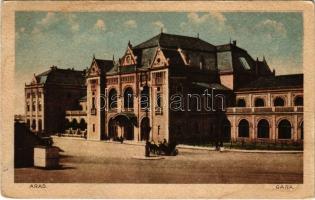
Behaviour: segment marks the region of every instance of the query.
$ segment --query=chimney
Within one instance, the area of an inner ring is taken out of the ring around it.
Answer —
[[[233,45],[236,46],[236,40],[233,40]]]
[[[53,65],[51,67],[52,71],[53,70],[57,69],[57,66]]]

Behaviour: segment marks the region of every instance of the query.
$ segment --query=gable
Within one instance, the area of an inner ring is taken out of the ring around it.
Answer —
[[[170,65],[168,63],[168,61],[165,56],[163,52],[159,47],[157,50],[151,66],[152,68],[157,67],[162,67]]]
[[[133,53],[133,52],[129,46],[128,47],[125,53],[125,54],[121,60],[121,66],[126,66],[135,65],[137,64],[136,59],[136,58]]]
[[[88,72],[88,75],[91,76],[95,76],[100,74],[100,69],[97,64],[94,58],[92,62],[92,63]]]
[[[36,84],[37,82],[37,80],[35,74],[34,74],[32,79],[31,84]]]

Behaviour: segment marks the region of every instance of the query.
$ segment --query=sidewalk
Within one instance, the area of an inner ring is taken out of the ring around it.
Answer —
[[[234,149],[225,148],[219,152],[234,152],[253,153],[283,153],[287,154],[288,153],[303,153],[303,151],[289,150],[252,150],[238,149]],[[206,147],[196,146],[180,144],[176,146],[179,149],[183,149],[200,150],[215,151],[215,147]],[[92,142],[110,143],[115,144],[121,144],[121,143],[116,141],[112,141],[106,140],[107,141],[91,140],[86,140],[85,138],[69,137],[64,137],[52,136],[52,138],[64,139],[71,140],[84,140]],[[130,141],[126,140],[122,142],[124,143],[123,144],[140,146],[144,146],[145,144],[145,142],[139,141]]]

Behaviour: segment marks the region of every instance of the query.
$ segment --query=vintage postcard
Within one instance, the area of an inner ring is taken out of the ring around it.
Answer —
[[[70,1],[26,1],[5,1],[2,5],[1,103],[2,175],[1,185],[2,195],[15,198],[233,198],[310,198],[314,196],[314,66],[314,3],[307,1],[267,2],[257,1],[186,1],[182,2],[160,1]]]

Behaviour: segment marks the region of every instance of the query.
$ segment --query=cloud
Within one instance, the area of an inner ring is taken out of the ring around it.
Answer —
[[[128,20],[124,22],[124,26],[127,28],[137,28],[137,22],[134,20]]]
[[[226,20],[225,16],[220,12],[213,11],[202,15],[201,13],[200,15],[194,12],[192,13],[188,13],[187,16],[189,22],[195,24],[202,24],[207,22],[211,20],[214,21],[215,21],[220,24],[224,24]]]
[[[105,31],[106,28],[104,20],[100,19],[98,19],[95,24],[94,27],[96,29],[101,31]]]
[[[34,27],[32,31],[32,34],[40,34],[48,30],[49,30],[50,27],[54,25],[64,24],[73,32],[79,31],[80,27],[80,25],[75,14],[57,14],[53,12],[48,12],[45,16],[45,17],[38,21]]]
[[[163,30],[163,32],[167,32],[167,28],[165,26],[162,22],[158,20],[158,21],[153,22],[152,24],[156,29]]]
[[[287,31],[284,25],[280,22],[274,21],[276,20],[267,19],[263,21],[262,21],[255,26],[256,31],[267,35],[271,39],[274,37],[286,37],[287,35]]]
[[[41,19],[38,23],[38,24],[43,26],[47,26],[57,21],[58,21],[58,19],[55,13],[51,12],[48,12],[45,17]]]
[[[181,30],[187,32],[208,32],[206,33],[210,35],[212,34],[214,35],[223,33],[231,35],[234,31],[233,27],[227,24],[226,22],[227,20],[223,13],[215,11],[210,11],[212,12],[204,13],[200,13],[192,12],[187,14],[187,20],[181,23],[180,26]]]
[[[196,13],[189,13],[187,16],[188,20],[193,23],[197,24],[201,24],[203,23],[208,19],[209,15],[205,14],[205,15],[200,16]]]
[[[76,32],[80,30],[80,25],[78,21],[77,20],[77,16],[74,14],[69,14],[67,18],[68,23],[72,32]]]

